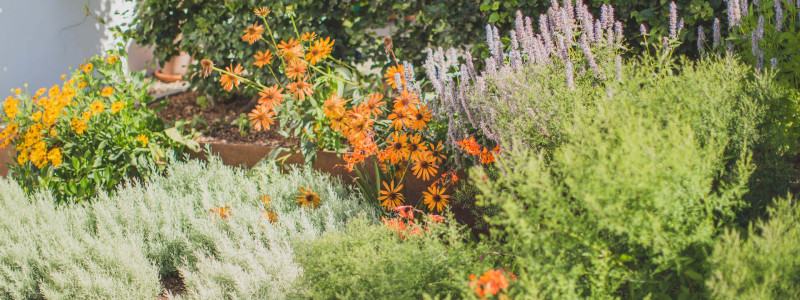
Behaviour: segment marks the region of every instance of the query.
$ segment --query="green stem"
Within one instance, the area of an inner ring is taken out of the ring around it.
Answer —
[[[216,67],[212,67],[213,70],[232,76],[238,79],[251,85],[259,87],[262,89],[266,89],[267,87],[261,84],[248,79],[229,72],[225,70]]]
[[[322,75],[322,76],[337,80],[353,85],[357,87],[362,87],[362,86],[355,82],[346,80],[346,79],[328,74],[323,71],[317,67],[312,65],[308,66],[310,67]]]

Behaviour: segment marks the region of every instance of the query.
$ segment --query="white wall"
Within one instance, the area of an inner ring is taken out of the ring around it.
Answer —
[[[20,87],[27,82],[31,91],[61,83],[60,75],[69,73],[69,67],[75,67],[83,63],[85,58],[100,54],[115,47],[116,41],[108,29],[118,24],[129,21],[134,3],[123,0],[0,0],[0,102],[7,96],[10,89]],[[91,15],[87,17],[83,8],[87,4]],[[105,19],[106,25],[96,21],[97,16]],[[119,16],[116,12],[124,14]]]

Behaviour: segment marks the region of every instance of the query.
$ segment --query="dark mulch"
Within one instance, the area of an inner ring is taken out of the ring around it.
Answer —
[[[184,294],[186,292],[186,288],[184,284],[183,279],[179,274],[175,274],[170,276],[162,277],[161,282],[163,289],[159,299],[169,299],[168,296],[169,295],[175,296]]]
[[[280,135],[277,131],[278,126],[274,126],[268,131],[251,131],[245,135],[241,134],[238,126],[231,124],[243,113],[247,113],[254,108],[254,104],[248,99],[241,98],[227,99],[221,99],[214,105],[208,105],[204,108],[196,101],[202,94],[190,91],[167,97],[167,106],[156,114],[168,124],[172,124],[176,121],[181,120],[191,121],[194,119],[202,122],[196,122],[195,128],[202,132],[202,137],[197,141],[206,142],[260,145],[265,146],[279,146],[288,147],[297,144],[297,139],[288,139]]]

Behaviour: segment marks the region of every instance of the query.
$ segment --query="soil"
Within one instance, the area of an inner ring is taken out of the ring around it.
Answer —
[[[282,136],[277,132],[278,126],[274,126],[268,131],[257,131],[251,130],[244,135],[240,131],[238,126],[231,124],[243,113],[248,113],[255,105],[248,99],[239,98],[229,99],[221,99],[213,105],[198,103],[198,98],[203,97],[201,93],[189,91],[166,97],[163,101],[167,101],[167,106],[156,114],[169,125],[173,124],[175,121],[184,120],[191,122],[195,120],[195,128],[203,134],[196,140],[199,142],[207,142],[237,144],[248,144],[275,147],[289,147],[298,144],[298,139],[289,139]]]
[[[161,278],[161,282],[163,289],[159,298],[159,300],[164,299],[169,299],[168,295],[175,296],[184,294],[186,290],[183,279],[178,273],[173,276],[167,276]]]

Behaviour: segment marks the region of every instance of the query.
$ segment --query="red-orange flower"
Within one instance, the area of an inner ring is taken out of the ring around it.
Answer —
[[[486,164],[493,163],[495,160],[494,155],[489,151],[485,148],[484,148],[480,155],[481,157],[481,164]]]
[[[467,139],[465,139],[456,143],[458,145],[466,152],[469,154],[474,155],[480,155],[481,153],[481,146],[482,145],[478,144],[472,136]]]
[[[264,51],[259,51],[253,56],[256,60],[253,64],[260,68],[266,65],[270,64],[273,57],[273,55],[269,49],[268,49]]]
[[[273,109],[276,107],[281,107],[284,100],[285,95],[281,93],[284,90],[276,84],[271,87],[263,89],[264,90],[258,93],[260,97],[258,100],[259,105],[262,105],[268,108]]]
[[[243,68],[238,64],[234,69],[231,63],[230,67],[226,67],[226,71],[233,74],[226,74],[224,73],[221,75],[220,82],[224,89],[229,92],[235,87],[238,88],[241,81],[238,77],[234,76],[243,73]]]
[[[225,219],[229,217],[230,215],[229,206],[221,206],[219,207],[213,207],[209,210],[215,217],[219,217]]]
[[[301,79],[306,73],[308,65],[309,64],[302,60],[294,60],[288,62],[288,66],[286,68],[286,76],[291,79],[296,81]]]
[[[245,30],[244,29],[245,34],[242,37],[242,41],[246,41],[250,44],[252,44],[256,41],[260,39],[261,39],[262,35],[264,32],[263,26],[262,25],[252,24],[254,25],[250,26]]]
[[[470,286],[476,293],[478,297],[484,298],[487,296],[493,296],[498,294],[502,290],[508,289],[509,285],[508,279],[505,274],[508,274],[511,280],[516,280],[515,276],[503,270],[489,270],[478,278],[473,274],[469,276],[470,282]]]

